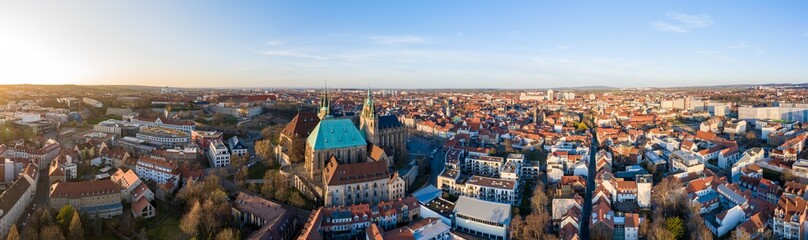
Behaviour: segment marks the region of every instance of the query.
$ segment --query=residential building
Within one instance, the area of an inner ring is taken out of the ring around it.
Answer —
[[[0,236],[6,236],[9,232],[12,224],[17,223],[24,214],[28,212],[28,206],[33,201],[36,190],[38,175],[38,170],[31,165],[28,165],[23,173],[0,194],[0,222]]]
[[[733,207],[714,215],[710,214],[706,215],[704,218],[705,223],[708,229],[710,229],[715,235],[719,237],[723,236],[733,229],[738,225],[746,220],[745,217],[745,213],[743,209],[739,204]]]
[[[230,165],[231,155],[226,147],[223,142],[217,140],[213,140],[210,144],[208,148],[208,160],[211,167],[225,167]]]
[[[246,146],[241,142],[237,136],[233,136],[232,138],[228,139],[227,145],[228,145],[229,150],[232,155],[236,155],[241,156],[248,155],[248,150]]]
[[[123,214],[123,206],[121,203],[121,191],[118,185],[111,180],[107,179],[106,180],[71,182],[57,182],[50,186],[50,207],[57,211],[66,205],[70,205],[82,213],[88,214],[88,216],[93,217],[97,215],[101,218],[106,219]]]
[[[179,175],[178,168],[173,163],[160,160],[145,156],[141,156],[137,161],[135,170],[138,176],[144,179],[154,181],[159,184],[165,184],[169,182],[173,182],[176,184],[179,179]]]
[[[113,119],[109,119],[101,122],[93,126],[93,131],[99,132],[110,133],[115,134],[120,137],[134,137],[139,130],[140,126],[132,123]]]
[[[502,157],[474,155],[470,155],[465,158],[466,171],[472,174],[477,175],[493,177],[499,177],[499,171],[504,163],[504,159]]]
[[[793,198],[782,196],[779,201],[773,215],[772,222],[772,229],[775,236],[782,239],[803,239],[803,237],[806,232],[803,230],[806,218],[806,211],[808,211],[808,202],[801,198]]]
[[[97,100],[91,98],[83,97],[82,100],[85,104],[89,105],[95,108],[101,108],[103,107],[103,103]]]
[[[203,151],[207,150],[210,145],[210,142],[218,140],[219,141],[223,141],[223,132],[215,131],[207,131],[195,130],[191,132],[192,139]]]

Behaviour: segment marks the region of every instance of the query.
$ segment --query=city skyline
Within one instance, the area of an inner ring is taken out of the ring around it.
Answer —
[[[554,2],[501,5],[481,2],[399,3],[353,2],[348,3],[260,2],[229,4],[214,2],[97,2],[81,5],[58,2],[25,1],[0,3],[0,51],[0,64],[7,68],[0,72],[0,84],[92,84],[166,86],[176,87],[281,88],[317,88],[326,80],[335,88],[401,88],[405,89],[466,88],[542,89],[584,86],[633,87],[667,87],[808,82],[808,70],[801,66],[808,58],[803,53],[808,51],[808,18],[804,15],[808,2],[786,2],[778,5],[759,3],[690,2],[683,4],[613,2],[578,4]]]

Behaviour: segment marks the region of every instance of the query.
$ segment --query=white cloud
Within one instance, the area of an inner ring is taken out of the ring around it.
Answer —
[[[402,35],[398,36],[374,36],[370,37],[370,40],[378,44],[389,45],[414,44],[423,44],[428,43],[427,39],[421,37],[409,35]]]
[[[680,13],[673,12],[669,12],[664,15],[670,20],[664,21],[657,21],[653,22],[651,26],[655,29],[662,31],[683,33],[687,33],[691,31],[699,28],[703,28],[711,26],[714,22],[709,16],[705,15],[691,15]]]
[[[677,32],[684,33],[688,32],[688,30],[678,26],[675,26],[671,24],[664,22],[656,22],[652,24],[652,27],[660,31]]]
[[[754,45],[750,45],[743,42],[738,42],[738,43],[734,45],[730,45],[729,48],[734,49],[745,49],[750,50],[755,52],[760,53],[762,52],[761,47]]]
[[[707,27],[713,24],[712,20],[709,16],[703,15],[690,15],[679,13],[670,12],[670,13],[665,14],[670,18],[677,21],[687,27],[692,28],[700,28]]]
[[[278,40],[272,40],[267,42],[266,41],[266,45],[273,46],[278,46],[285,45],[286,43],[286,42]]]
[[[263,51],[259,52],[260,54],[277,57],[300,58],[309,59],[322,60],[326,60],[330,59],[329,57],[321,54],[316,53],[311,51],[295,49],[279,49],[275,50],[271,50]]]

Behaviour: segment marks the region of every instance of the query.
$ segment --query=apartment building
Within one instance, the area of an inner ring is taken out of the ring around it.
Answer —
[[[28,165],[23,173],[0,195],[0,221],[0,236],[6,236],[10,230],[11,226],[19,220],[28,210],[28,206],[32,201],[36,191],[38,172],[32,165]]]
[[[487,176],[492,177],[498,177],[500,169],[504,163],[504,159],[502,157],[479,155],[470,155],[465,158],[465,171],[475,175]]]
[[[225,167],[230,165],[231,155],[223,142],[218,140],[213,140],[215,141],[211,141],[208,147],[208,160],[211,167]]]
[[[97,214],[101,218],[106,219],[123,214],[123,206],[121,203],[121,191],[118,185],[111,180],[107,179],[106,180],[71,182],[58,182],[50,186],[50,207],[57,211],[66,205],[71,205],[80,212],[88,214],[91,218]]]
[[[138,157],[136,164],[135,171],[139,177],[147,180],[151,180],[156,182],[159,184],[165,184],[168,182],[173,182],[176,184],[179,179],[179,175],[178,168],[173,163],[167,162],[149,157],[145,156]]]

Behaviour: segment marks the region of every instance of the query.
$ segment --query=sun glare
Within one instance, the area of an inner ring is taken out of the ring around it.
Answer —
[[[18,34],[5,32],[0,35],[0,69],[0,84],[60,84],[75,83],[82,74],[84,69],[81,68],[79,62],[75,61],[68,55],[42,44],[37,44],[37,41],[31,41]]]

